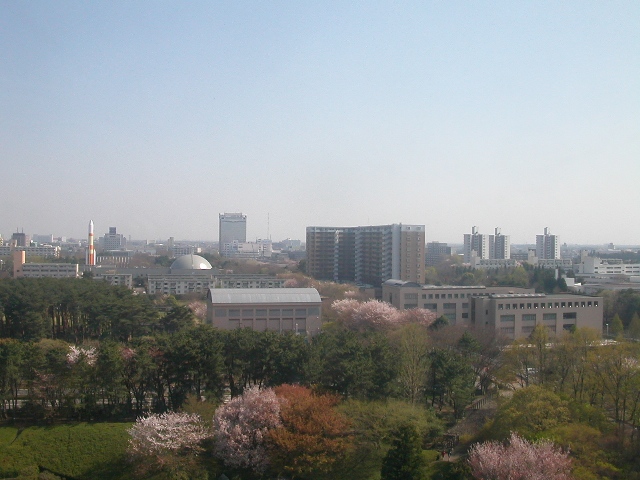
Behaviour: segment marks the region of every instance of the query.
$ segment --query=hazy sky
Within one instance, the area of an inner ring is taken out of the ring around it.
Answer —
[[[94,220],[99,237],[112,226],[133,239],[218,239],[218,213],[240,211],[248,215],[248,238],[267,237],[268,216],[272,239],[304,238],[306,226],[348,226],[395,223],[426,224],[427,239],[459,243],[473,225],[490,234],[497,225],[516,243],[532,243],[546,225],[566,243],[640,244],[640,1],[431,2],[259,1],[254,2],[0,1],[0,165],[2,169],[0,232],[6,237],[19,226],[24,232],[84,237],[89,219]]]

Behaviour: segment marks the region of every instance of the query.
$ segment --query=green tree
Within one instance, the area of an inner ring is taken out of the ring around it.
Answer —
[[[381,480],[418,480],[423,478],[424,473],[425,463],[422,453],[421,439],[417,431],[413,425],[407,423],[400,426],[394,435],[391,447],[383,460],[381,472]]]
[[[640,317],[636,311],[633,315],[633,316],[629,325],[628,332],[630,337],[637,340],[640,340]]]
[[[613,318],[611,322],[611,324],[609,328],[610,333],[613,337],[617,337],[622,335],[624,330],[624,326],[622,321],[619,315],[616,313]]]

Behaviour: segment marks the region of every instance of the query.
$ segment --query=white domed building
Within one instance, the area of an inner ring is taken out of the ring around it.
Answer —
[[[148,280],[148,293],[153,294],[160,293],[174,295],[182,295],[192,293],[205,293],[211,288],[215,287],[216,280],[215,275],[216,272],[208,261],[201,256],[193,254],[189,254],[178,257],[172,264],[170,268],[169,273],[161,275],[149,275]]]

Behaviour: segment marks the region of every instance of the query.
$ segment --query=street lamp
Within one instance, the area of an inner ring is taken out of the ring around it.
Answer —
[[[606,325],[606,335],[608,338],[609,334],[609,323],[604,324]]]

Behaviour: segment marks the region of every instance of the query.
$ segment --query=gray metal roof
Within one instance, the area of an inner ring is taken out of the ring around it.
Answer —
[[[317,290],[313,288],[239,288],[219,289],[209,289],[209,296],[213,304],[247,304],[254,303],[258,304],[277,303],[320,303],[321,299]]]

